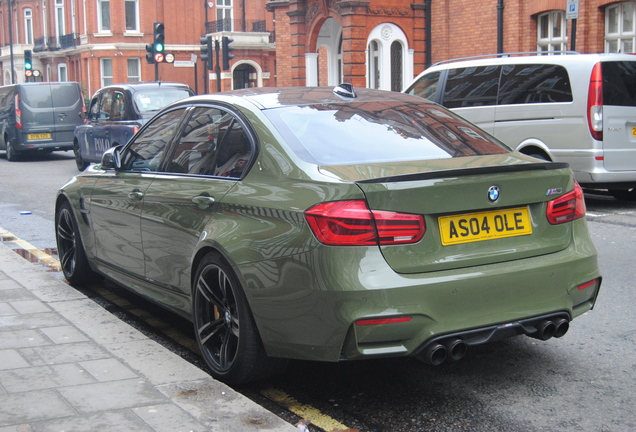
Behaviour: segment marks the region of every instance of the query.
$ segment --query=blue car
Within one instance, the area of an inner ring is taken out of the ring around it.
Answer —
[[[164,83],[133,83],[107,86],[97,90],[90,103],[89,109],[85,116],[84,124],[75,128],[73,146],[77,167],[81,172],[91,163],[100,163],[103,152],[112,147],[125,144],[140,128],[145,123],[166,105],[193,95],[193,91],[188,85],[180,83]]]

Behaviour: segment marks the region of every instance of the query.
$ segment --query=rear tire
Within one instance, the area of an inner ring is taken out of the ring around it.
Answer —
[[[193,290],[193,319],[197,341],[203,357],[213,376],[217,379],[231,385],[239,385],[266,378],[277,372],[284,366],[283,362],[267,357],[246,298],[238,279],[232,269],[218,253],[209,253],[202,260],[197,269]]]
[[[77,141],[75,141],[73,147],[73,153],[74,151],[76,165],[79,171],[83,171],[88,167],[89,163],[84,160],[81,154],[81,149],[80,151],[79,145]]]
[[[9,161],[13,162],[19,160],[20,156],[20,152],[16,151],[10,141],[6,141],[6,155],[7,161]]]
[[[72,208],[69,202],[65,202],[59,208],[56,214],[55,223],[57,248],[61,266],[65,277],[71,285],[82,285],[96,280],[101,277],[91,270],[83,246],[79,230]]]

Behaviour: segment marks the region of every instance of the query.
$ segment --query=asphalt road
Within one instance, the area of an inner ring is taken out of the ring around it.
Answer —
[[[635,279],[636,203],[620,202],[608,197],[588,195],[586,199],[590,231],[599,252],[599,260],[604,280],[596,309],[573,321],[566,337],[543,342],[523,336],[472,349],[462,361],[435,368],[409,359],[332,364],[293,362],[285,374],[269,382],[241,389],[243,393],[266,404],[272,404],[263,394],[274,388],[351,428],[369,431],[636,431],[636,315],[633,311],[636,300]],[[55,247],[53,224],[53,205],[57,188],[77,172],[72,153],[56,153],[9,163],[0,152],[0,226],[43,250]]]

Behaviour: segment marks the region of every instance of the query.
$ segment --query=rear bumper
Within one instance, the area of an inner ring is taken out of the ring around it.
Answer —
[[[437,338],[471,330],[513,324],[535,317],[551,314],[563,314],[569,321],[593,308],[601,283],[580,289],[580,285],[600,277],[595,249],[588,236],[585,220],[573,222],[576,240],[565,250],[547,255],[502,263],[420,274],[397,274],[388,265],[377,248],[334,248],[319,246],[311,252],[297,257],[296,265],[290,265],[289,258],[276,269],[269,265],[263,269],[258,262],[239,267],[256,322],[267,351],[270,356],[329,361],[415,355]],[[355,325],[359,319],[410,317],[407,322],[373,325]],[[267,278],[273,271],[278,277]]]

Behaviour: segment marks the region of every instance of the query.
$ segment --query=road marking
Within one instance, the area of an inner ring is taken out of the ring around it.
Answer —
[[[18,238],[13,234],[3,228],[0,227],[0,240],[4,242],[11,242],[27,252],[33,257],[37,259],[56,271],[61,271],[61,267],[60,262],[48,254],[27,242]]]
[[[341,430],[345,430],[349,429],[348,427],[328,416],[321,413],[318,409],[301,403],[281,390],[272,388],[269,388],[261,390],[261,394],[273,401],[282,407],[285,408],[301,417],[303,419],[308,420],[314,425],[326,431]]]

